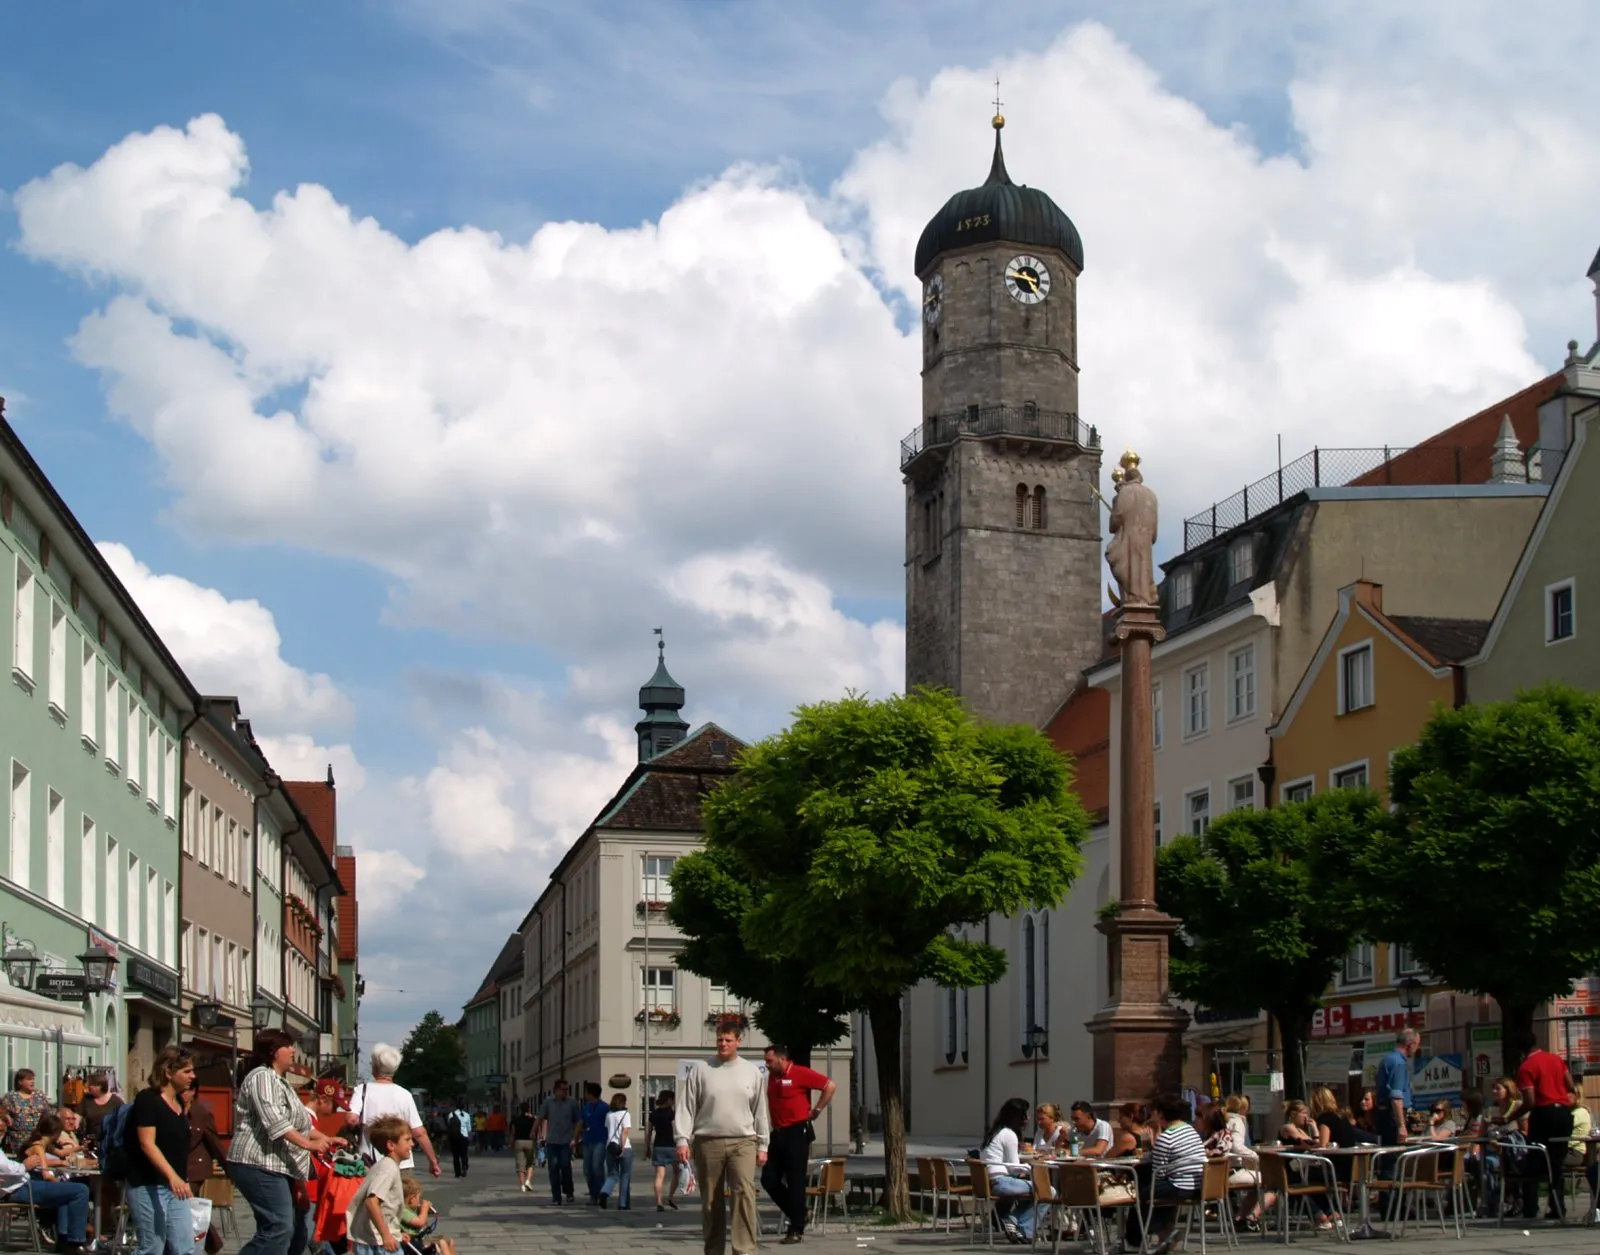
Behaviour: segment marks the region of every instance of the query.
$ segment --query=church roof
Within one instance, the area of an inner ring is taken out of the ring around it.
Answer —
[[[989,176],[981,186],[956,193],[927,224],[916,246],[914,271],[920,277],[941,254],[959,248],[999,241],[1063,252],[1080,272],[1084,263],[1082,241],[1074,224],[1045,192],[1012,182],[1003,159],[1000,132],[1005,120],[997,115],[995,122],[995,149]]]

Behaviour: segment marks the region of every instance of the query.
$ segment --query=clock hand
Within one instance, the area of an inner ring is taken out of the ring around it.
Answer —
[[[1009,272],[1007,277],[1027,285],[1031,291],[1037,291],[1038,287],[1037,279],[1023,271]]]

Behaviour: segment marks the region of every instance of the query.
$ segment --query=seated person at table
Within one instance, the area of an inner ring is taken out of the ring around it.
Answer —
[[[0,1200],[14,1203],[27,1202],[42,1209],[53,1210],[57,1241],[54,1249],[57,1255],[84,1255],[90,1193],[88,1187],[80,1182],[63,1182],[30,1177],[26,1168],[0,1151]],[[4,1132],[8,1124],[4,1116],[0,1114],[0,1133]]]
[[[1090,1104],[1080,1100],[1072,1105],[1070,1119],[1079,1139],[1079,1154],[1089,1158],[1103,1158],[1109,1155],[1113,1144],[1114,1134],[1108,1121],[1098,1118]]]
[[[1458,1128],[1451,1104],[1446,1100],[1441,1100],[1432,1107],[1429,1114],[1428,1137],[1434,1140],[1443,1140],[1455,1137]]]
[[[69,1106],[61,1106],[57,1113],[61,1121],[62,1129],[55,1142],[53,1152],[64,1160],[80,1154],[82,1149],[78,1133],[81,1126],[81,1117],[77,1110]]]
[[[1143,1248],[1155,1255],[1171,1250],[1177,1202],[1198,1198],[1206,1159],[1205,1143],[1191,1123],[1191,1108],[1187,1102],[1178,1097],[1164,1097],[1156,1102],[1155,1121],[1158,1131],[1151,1154],[1151,1222],[1154,1244]],[[1140,1245],[1137,1215],[1129,1215],[1127,1245],[1137,1250]]]
[[[1250,1108],[1248,1098],[1239,1094],[1229,1095],[1223,1104],[1223,1108],[1233,1144],[1238,1147],[1249,1147],[1252,1140],[1249,1133],[1248,1118]]]
[[[1377,1134],[1376,1119],[1377,1103],[1376,1092],[1369,1088],[1363,1090],[1358,1103],[1353,1123],[1360,1129],[1367,1132]]]
[[[1254,1232],[1259,1215],[1255,1194],[1260,1183],[1259,1159],[1255,1151],[1236,1140],[1233,1125],[1224,1106],[1214,1105],[1207,1109],[1198,1126],[1208,1156],[1228,1158],[1230,1166],[1229,1184],[1230,1192],[1236,1195],[1235,1226]]]
[[[1583,1165],[1589,1148],[1583,1144],[1582,1139],[1589,1137],[1593,1130],[1592,1115],[1581,1096],[1575,1096],[1574,1104],[1571,1109],[1573,1120],[1573,1130],[1567,1158],[1568,1166],[1575,1168]]]
[[[1315,1121],[1317,1148],[1337,1147],[1343,1149],[1374,1142],[1375,1138],[1359,1129],[1346,1117],[1330,1087],[1323,1086],[1313,1090],[1309,1109]],[[1353,1161],[1348,1157],[1331,1157],[1336,1179],[1341,1185],[1349,1186]]]
[[[1285,1122],[1279,1130],[1279,1142],[1294,1150],[1307,1149],[1317,1143],[1317,1135],[1311,1124],[1310,1112],[1306,1102],[1299,1100],[1294,1100],[1285,1105]]]
[[[1005,1101],[985,1137],[979,1157],[987,1167],[991,1192],[996,1196],[1002,1230],[1013,1243],[1028,1243],[1032,1240],[1035,1218],[1031,1170],[1020,1162],[1020,1137],[1027,1124],[1029,1104],[1021,1098],[1012,1098]]]
[[[63,1159],[53,1150],[62,1130],[61,1118],[53,1111],[47,1111],[40,1117],[22,1157],[23,1166],[40,1179],[50,1181],[59,1179],[54,1170],[62,1165]]]
[[[1037,1145],[1039,1149],[1062,1149],[1068,1147],[1070,1140],[1070,1127],[1064,1120],[1060,1107],[1052,1103],[1043,1103],[1038,1106],[1035,1115],[1037,1131]]]
[[[1117,1128],[1114,1136],[1110,1158],[1138,1157],[1147,1152],[1150,1146],[1150,1136],[1143,1107],[1139,1103],[1129,1102],[1124,1104],[1117,1110]]]

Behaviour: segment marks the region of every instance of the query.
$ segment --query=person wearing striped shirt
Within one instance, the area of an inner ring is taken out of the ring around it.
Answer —
[[[1159,1132],[1152,1149],[1152,1227],[1155,1244],[1147,1249],[1152,1252],[1164,1252],[1170,1249],[1178,1202],[1198,1198],[1207,1157],[1203,1140],[1191,1122],[1192,1111],[1188,1102],[1176,1097],[1167,1097],[1157,1101],[1156,1110]]]

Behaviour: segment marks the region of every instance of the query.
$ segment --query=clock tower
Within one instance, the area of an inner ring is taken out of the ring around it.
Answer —
[[[955,194],[926,226],[916,248],[915,267],[923,295],[923,418],[900,446],[906,498],[907,685],[951,688],[977,714],[990,720],[1042,726],[1072,691],[1077,675],[1101,656],[1101,538],[1099,508],[1090,489],[1098,487],[1101,452],[1097,431],[1079,418],[1076,294],[1084,256],[1076,227],[1044,192],[1012,182],[1000,146],[1004,118],[996,114],[993,165],[983,185]]]

